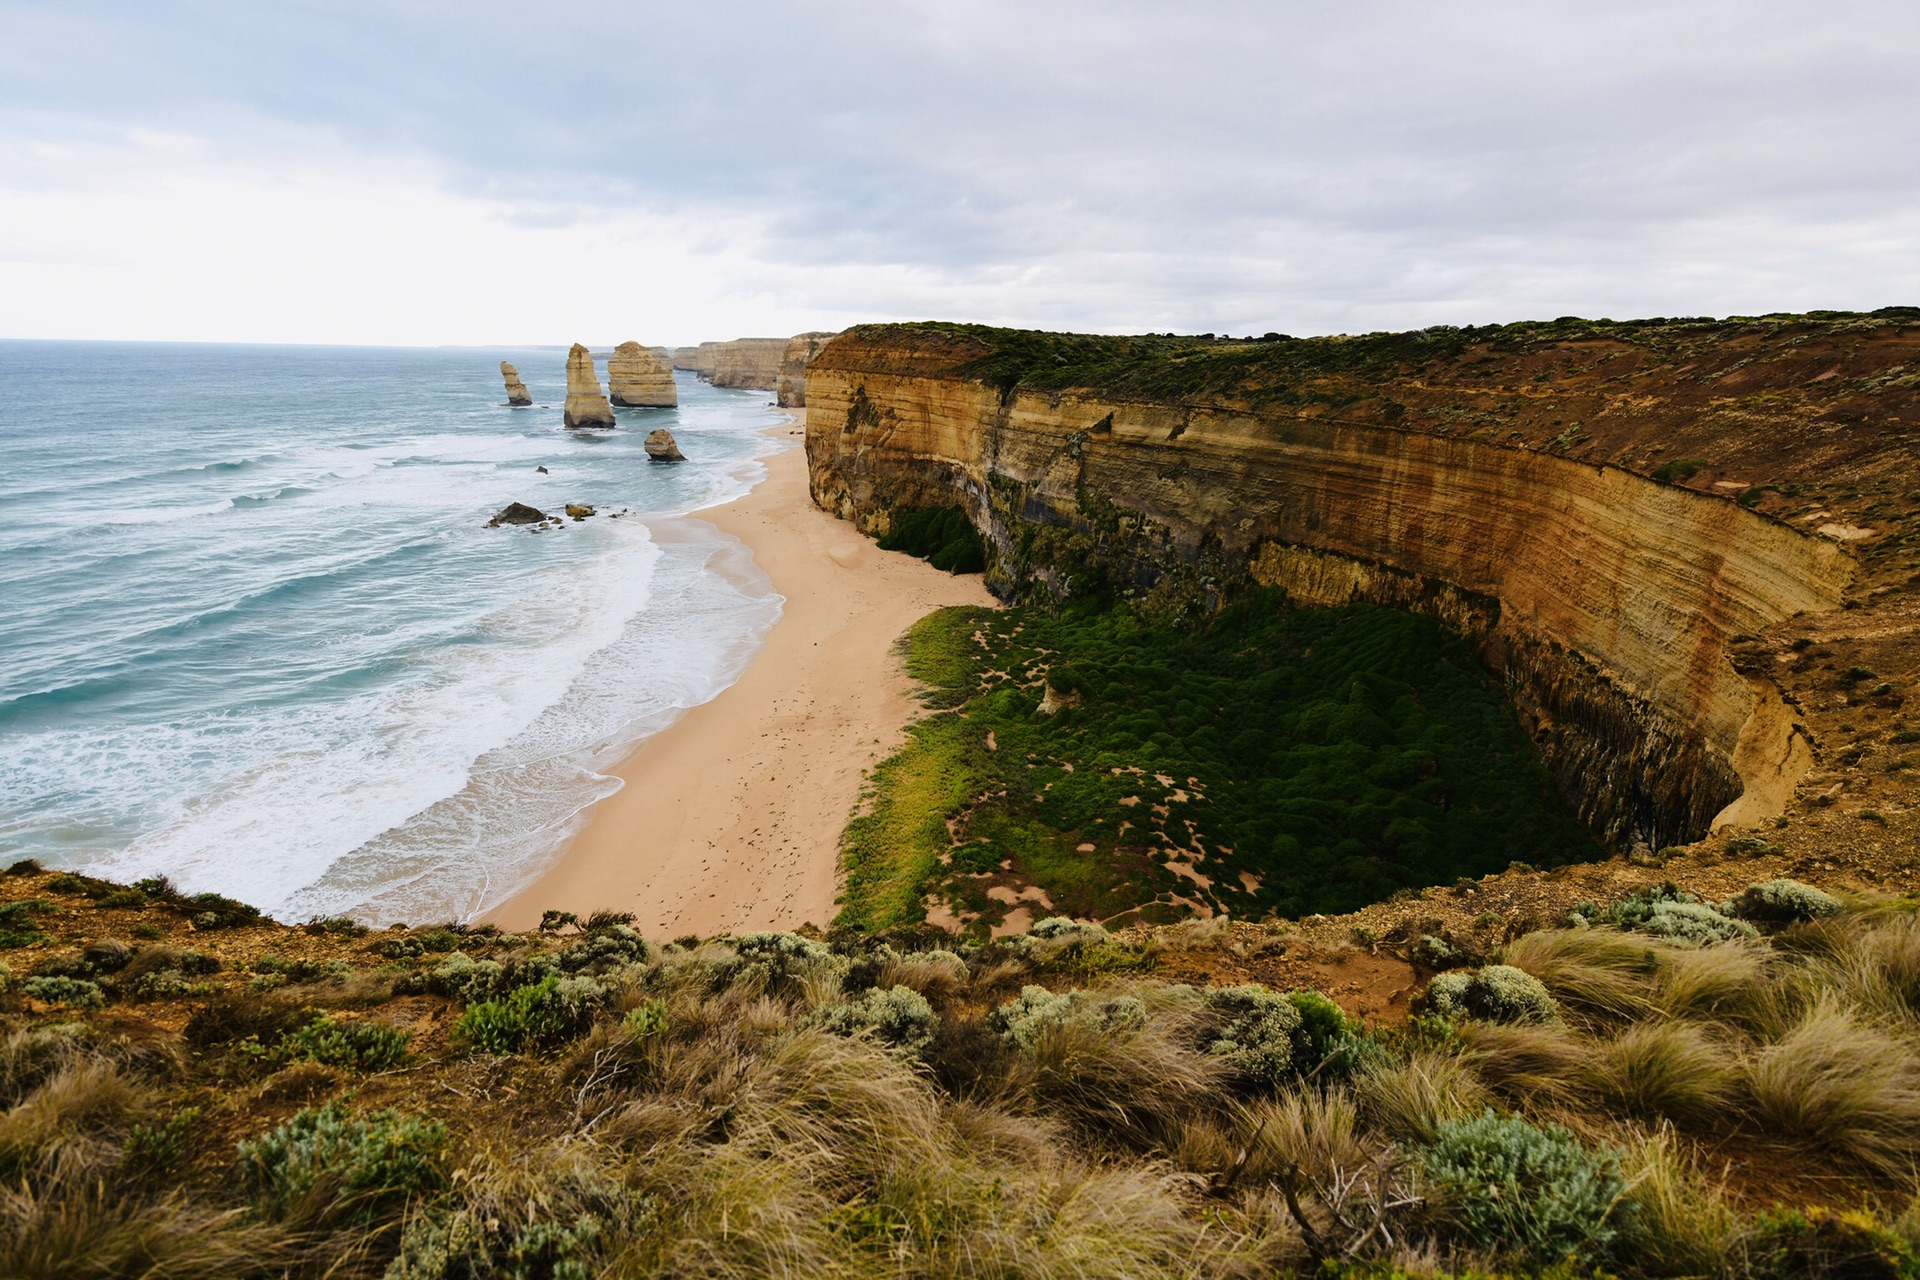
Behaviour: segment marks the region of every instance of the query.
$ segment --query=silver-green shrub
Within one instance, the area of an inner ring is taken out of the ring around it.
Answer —
[[[1843,905],[1838,899],[1811,886],[1789,879],[1778,879],[1752,885],[1725,905],[1725,910],[1742,919],[1771,924],[1791,924],[1835,915],[1843,910]]]
[[[1588,1149],[1563,1127],[1539,1128],[1518,1117],[1500,1118],[1490,1110],[1473,1119],[1441,1121],[1432,1141],[1414,1150],[1419,1167],[1437,1191],[1458,1243],[1541,1266],[1567,1264],[1586,1269],[1604,1259],[1630,1209],[1617,1155],[1610,1148]]]
[[[911,988],[898,986],[887,989],[872,989],[855,998],[825,1008],[814,1016],[812,1023],[831,1033],[844,1036],[870,1035],[875,1039],[917,1054],[932,1045],[940,1020],[925,998]]]
[[[989,1025],[1010,1044],[1019,1048],[1030,1048],[1050,1030],[1070,1023],[1091,1025],[1110,1031],[1133,1029],[1145,1025],[1147,1014],[1141,1000],[1127,996],[1101,996],[1077,989],[1055,994],[1038,985],[1027,985],[1016,999],[1001,1006],[989,1015]]]
[[[28,997],[54,1004],[63,1004],[78,1008],[100,1008],[104,1002],[104,993],[99,985],[89,980],[56,975],[28,977],[21,982],[20,989]]]
[[[1273,1086],[1289,1076],[1295,1062],[1295,1041],[1304,1023],[1299,1009],[1284,996],[1260,984],[1210,989],[1204,994],[1207,1005],[1223,1021],[1205,1048],[1209,1055],[1223,1059],[1239,1077],[1250,1083]]]
[[[243,1191],[256,1210],[276,1218],[324,1182],[333,1185],[343,1199],[359,1199],[369,1211],[379,1200],[408,1199],[439,1188],[445,1180],[438,1160],[446,1129],[439,1122],[389,1109],[358,1120],[350,1119],[338,1104],[306,1109],[258,1139],[238,1144],[237,1153]]]
[[[1524,971],[1507,965],[1489,965],[1475,972],[1455,971],[1436,976],[1429,986],[1424,1001],[1424,1011],[1446,1019],[1474,1018],[1501,1023],[1549,1021],[1557,1017],[1557,1004],[1540,980]]]

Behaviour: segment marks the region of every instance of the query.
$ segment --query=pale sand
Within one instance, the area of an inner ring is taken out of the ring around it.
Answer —
[[[942,605],[993,603],[979,576],[952,577],[904,554],[883,551],[849,524],[819,511],[809,498],[804,452],[796,447],[767,459],[768,478],[744,498],[700,515],[744,543],[786,601],[782,615],[739,681],[642,744],[613,771],[626,785],[588,811],[587,822],[548,872],[485,918],[512,930],[532,927],[545,909],[631,911],[640,931],[654,938],[828,924],[835,913],[839,840],[869,766],[897,749],[917,706],[893,645],[913,622]],[[798,439],[801,425],[774,429]]]

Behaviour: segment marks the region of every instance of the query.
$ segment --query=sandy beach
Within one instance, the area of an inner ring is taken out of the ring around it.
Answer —
[[[544,909],[631,911],[637,927],[653,938],[828,923],[834,914],[840,832],[858,796],[864,770],[896,748],[917,706],[892,646],[913,621],[943,605],[992,603],[979,575],[955,577],[902,554],[885,552],[848,524],[819,511],[809,499],[804,451],[796,447],[767,459],[768,478],[744,498],[698,516],[741,540],[786,600],[783,615],[740,680],[642,744],[613,771],[626,785],[589,811],[586,824],[543,876],[485,917],[509,929],[532,927]],[[772,429],[797,443],[804,427],[796,423]]]

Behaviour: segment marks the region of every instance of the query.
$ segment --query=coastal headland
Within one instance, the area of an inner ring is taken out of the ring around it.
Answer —
[[[655,937],[829,924],[834,914],[840,834],[870,764],[894,750],[915,707],[893,646],[915,619],[946,605],[991,603],[979,575],[950,575],[913,558],[883,551],[854,527],[819,510],[808,497],[805,455],[796,447],[766,458],[768,478],[743,498],[699,516],[741,540],[787,602],[740,681],[647,740],[612,772],[626,785],[597,805],[549,871],[486,916],[507,929],[530,928],[546,909],[632,911],[636,927]],[[798,423],[771,429],[785,436],[805,429]]]

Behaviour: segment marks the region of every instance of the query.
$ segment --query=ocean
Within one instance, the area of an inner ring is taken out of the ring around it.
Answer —
[[[742,494],[766,474],[760,460],[793,443],[762,432],[784,421],[767,392],[717,389],[681,372],[679,409],[619,409],[615,432],[568,432],[561,424],[566,349],[420,349],[0,341],[0,862],[24,858],[123,881],[163,873],[187,891],[220,891],[292,921],[345,913],[376,924],[471,919],[543,871],[589,805],[621,785],[602,772],[640,740],[736,680],[784,603],[740,542],[687,515]],[[510,500],[557,512],[568,501],[617,512],[542,533],[484,526]],[[689,462],[650,464],[640,444],[653,426],[671,429]],[[507,408],[498,363],[516,363],[537,406]]]

